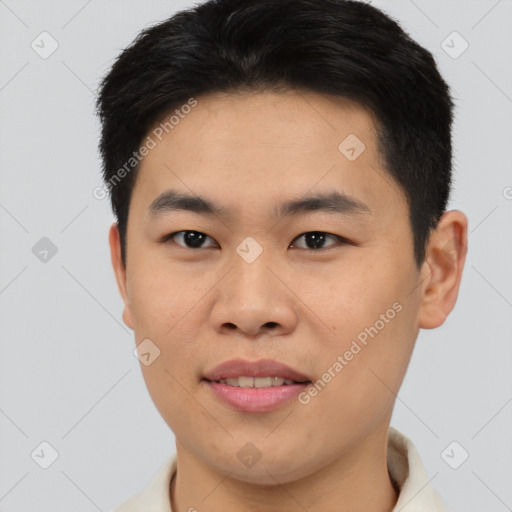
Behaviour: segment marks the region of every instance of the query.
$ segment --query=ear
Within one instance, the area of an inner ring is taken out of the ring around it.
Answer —
[[[430,329],[438,327],[443,324],[456,303],[467,250],[467,231],[468,221],[466,216],[458,210],[452,210],[443,214],[436,229],[431,233],[426,252],[426,258],[421,270],[422,294],[418,317],[418,327],[426,329]]]
[[[116,222],[111,225],[109,233],[109,242],[111,254],[111,260],[117,283],[119,291],[124,303],[123,320],[126,325],[133,330],[133,321],[127,289],[126,280],[126,269],[121,257],[121,239],[118,226]]]

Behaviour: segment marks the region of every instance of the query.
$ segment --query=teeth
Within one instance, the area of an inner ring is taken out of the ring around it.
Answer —
[[[276,377],[274,379],[271,377],[256,377],[258,378],[254,378],[254,387],[257,388],[263,388],[270,387],[273,385],[281,385],[284,383],[284,379]],[[278,382],[281,381],[283,382]]]
[[[263,377],[255,377],[242,376],[237,378],[232,378],[222,379],[218,382],[225,384],[236,387],[251,388],[265,388],[285,385],[289,385],[294,384],[294,380],[287,379],[280,377],[275,376]]]
[[[254,387],[254,378],[250,377],[240,377],[235,380],[238,381],[238,386],[241,387],[247,388],[248,387]]]

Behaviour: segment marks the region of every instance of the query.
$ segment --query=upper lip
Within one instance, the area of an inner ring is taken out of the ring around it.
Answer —
[[[269,359],[264,359],[256,361],[252,361],[241,359],[233,359],[222,363],[211,370],[205,373],[204,378],[210,381],[217,381],[228,378],[234,378],[242,376],[257,377],[262,377],[275,376],[284,378],[299,382],[304,381],[310,381],[309,377],[286,365],[277,361]]]

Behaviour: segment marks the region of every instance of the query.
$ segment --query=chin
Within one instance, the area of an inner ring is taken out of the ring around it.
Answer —
[[[288,470],[282,474],[271,466],[267,467],[262,467],[257,469],[254,467],[247,470],[241,470],[237,468],[231,471],[230,477],[239,481],[254,485],[269,487],[286,484],[298,479]]]
[[[244,467],[244,464],[239,461],[238,458],[225,464],[219,465],[219,459],[216,460],[216,467],[218,471],[230,477],[239,481],[255,485],[268,486],[274,486],[280,484],[286,484],[306,477],[310,474],[306,468],[297,465],[297,459],[295,455],[291,454],[289,458],[282,458],[278,461],[274,461],[264,460],[264,457],[250,467]]]

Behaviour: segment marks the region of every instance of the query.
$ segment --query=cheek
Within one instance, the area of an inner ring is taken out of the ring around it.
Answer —
[[[392,404],[394,397],[392,390],[396,393],[406,371],[417,334],[414,321],[418,306],[408,294],[410,286],[407,276],[398,273],[398,267],[390,261],[389,265],[351,267],[351,272],[339,272],[336,279],[322,292],[321,288],[310,288],[308,303],[322,321],[324,336],[317,336],[318,346],[310,356],[318,361],[317,370],[323,380],[331,380],[319,394],[324,396],[326,408],[329,402],[337,404],[340,418],[352,415],[354,422],[362,414],[383,411]]]
[[[135,259],[130,277],[130,290],[132,311],[136,330],[147,329],[160,336],[166,335],[176,325],[191,311],[205,293],[207,285],[204,275],[200,272],[190,271],[186,268],[173,266],[160,261],[140,258],[139,260]]]
[[[369,335],[364,329],[359,331],[367,334],[366,344],[361,342],[357,337],[340,338],[337,347],[330,348],[329,353],[322,357],[322,365],[318,365],[319,375],[314,387],[319,391],[311,397],[306,409],[311,407],[309,415],[327,426],[325,434],[336,439],[341,429],[347,438],[357,438],[369,434],[375,426],[391,415],[395,400],[409,361],[413,346],[413,338],[406,331],[408,322],[399,316],[405,313],[403,309],[400,313],[376,334],[368,328]]]
[[[208,290],[208,283],[203,274],[188,272],[182,268],[177,269],[158,261],[134,257],[129,281],[131,298],[130,302],[134,323],[135,337],[138,343],[148,337],[160,351],[159,355],[150,366],[141,365],[148,389],[153,396],[160,394],[162,389],[168,394],[166,400],[173,399],[179,400],[181,395],[179,385],[176,380],[182,383],[196,377],[197,356],[202,348],[198,346],[197,333],[190,330],[191,322],[197,319],[201,299]]]
[[[391,307],[399,295],[394,279],[398,279],[385,270],[380,270],[359,258],[359,261],[349,262],[344,259],[342,264],[323,269],[319,265],[315,272],[303,272],[300,279],[295,282],[293,287],[296,294],[306,306],[305,310],[311,317],[311,321],[323,325],[322,330],[324,335],[320,339],[323,344],[335,348],[342,348],[345,342],[350,342],[352,338],[379,319],[379,315]],[[387,274],[386,280],[380,279],[382,274]]]

